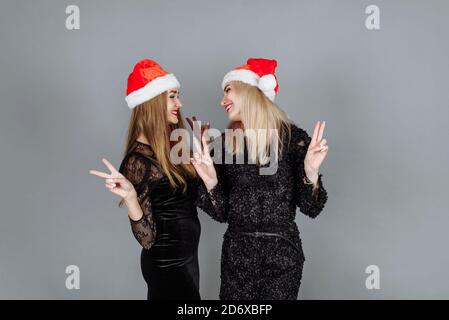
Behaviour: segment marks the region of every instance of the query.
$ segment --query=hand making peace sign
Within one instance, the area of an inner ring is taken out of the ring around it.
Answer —
[[[325,126],[325,121],[322,122],[318,121],[315,126],[312,138],[307,151],[304,161],[304,169],[305,167],[307,172],[307,170],[311,170],[318,174],[320,166],[325,158],[327,154],[328,150],[327,140],[323,138],[323,134]]]
[[[90,170],[89,173],[106,179],[105,184],[106,188],[113,193],[121,197],[126,201],[127,201],[136,197],[136,192],[134,187],[132,183],[123,176],[107,159],[103,158],[102,161],[108,168],[112,172],[109,174],[94,170]]]

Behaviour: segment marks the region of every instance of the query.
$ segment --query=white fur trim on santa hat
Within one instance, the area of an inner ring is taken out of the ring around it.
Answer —
[[[145,86],[139,89],[128,94],[125,98],[129,108],[131,109],[146,101],[150,100],[160,94],[171,89],[180,88],[180,84],[176,77],[172,74],[166,74],[165,76],[159,77],[146,84]]]
[[[245,69],[236,69],[238,70],[233,70],[227,73],[224,78],[222,84],[222,88],[223,90],[228,82],[232,81],[241,81],[248,84],[255,86],[257,86],[260,77],[255,73],[252,71]]]
[[[274,101],[275,95],[276,80],[274,75],[270,74],[259,77],[259,75],[252,71],[245,69],[236,69],[238,70],[233,70],[227,73],[224,78],[222,84],[222,88],[223,90],[228,82],[233,81],[241,81],[248,84],[258,87],[271,101]]]

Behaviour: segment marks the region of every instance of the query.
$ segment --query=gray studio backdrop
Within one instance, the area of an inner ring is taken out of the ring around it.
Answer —
[[[116,165],[120,164],[130,112],[124,101],[127,77],[135,62],[143,58],[153,58],[175,74],[182,84],[183,116],[195,115],[222,130],[228,117],[219,104],[222,94],[220,86],[223,75],[231,68],[245,63],[247,56],[277,58],[280,87],[277,103],[303,128],[311,135],[316,121],[325,119],[329,153],[321,168],[330,199],[321,215],[315,221],[298,212],[297,217],[306,257],[299,299],[378,299],[449,298],[448,215],[448,105],[449,45],[447,39],[449,5],[448,1],[362,1],[358,0],[270,1],[11,1],[1,0],[0,11],[0,178],[0,299],[146,299],[146,288],[140,269],[140,246],[131,234],[126,208],[117,208],[118,198],[106,190],[102,180],[88,174],[89,169],[105,169],[100,160],[104,156]],[[218,223],[199,210],[202,229],[199,252],[201,296],[205,299],[218,299],[221,244],[226,225]],[[380,8],[380,30],[369,30],[365,24],[365,8],[373,3]],[[80,30],[68,30],[65,25],[68,5],[77,5],[80,10]],[[80,289],[67,290],[66,285],[66,266],[76,265],[80,272]],[[376,265],[380,271],[380,289],[366,288],[366,267]]]

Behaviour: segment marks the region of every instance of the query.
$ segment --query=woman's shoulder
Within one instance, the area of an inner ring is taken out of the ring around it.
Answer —
[[[287,124],[287,129],[289,130],[286,130],[287,136],[284,138],[291,149],[296,150],[300,149],[307,148],[310,143],[311,139],[307,132],[302,128],[293,122],[291,122]]]
[[[119,172],[129,179],[134,181],[138,181],[140,177],[146,176],[149,171],[154,167],[155,161],[154,153],[149,146],[137,141],[136,140],[128,152],[124,156],[120,166]]]
[[[294,122],[292,120],[290,123],[289,121],[286,125],[290,130],[292,134],[293,137],[293,135],[296,137],[302,137],[307,136],[307,132],[301,127]]]
[[[144,162],[154,162],[156,161],[155,154],[150,145],[135,140],[127,152],[123,160],[138,160]]]
[[[152,161],[155,161],[155,154],[152,148],[149,144],[144,143],[137,140],[135,140],[134,143],[130,149],[130,151],[131,151],[140,155]]]

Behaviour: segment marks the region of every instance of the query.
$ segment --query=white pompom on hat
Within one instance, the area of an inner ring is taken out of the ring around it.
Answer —
[[[249,58],[246,65],[235,68],[226,74],[222,83],[223,90],[230,81],[240,81],[258,87],[272,102],[274,100],[279,88],[278,82],[275,74],[275,70],[277,66],[277,61],[273,59],[273,60],[261,58]]]

